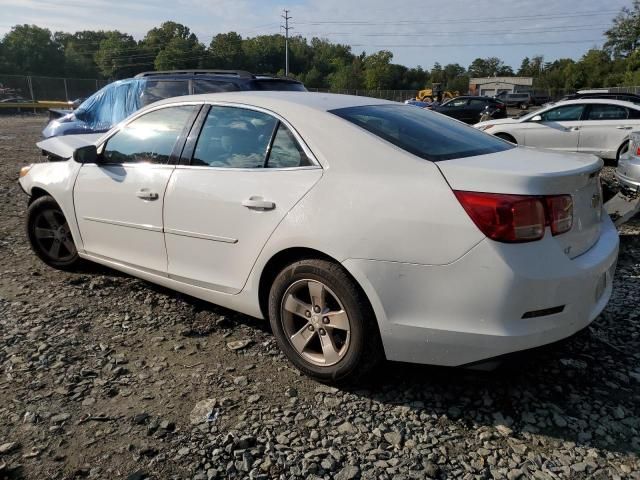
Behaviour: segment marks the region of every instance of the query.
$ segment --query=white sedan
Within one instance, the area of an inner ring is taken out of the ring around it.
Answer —
[[[617,161],[628,149],[628,142],[630,131],[640,128],[640,105],[629,102],[606,99],[583,99],[557,103],[519,118],[492,120],[475,124],[476,128],[519,145],[551,149],[566,152],[577,152],[594,154],[604,159]]]
[[[30,197],[26,223],[32,249],[46,264],[70,270],[86,259],[250,315],[269,319],[280,348],[302,372],[324,381],[343,381],[368,372],[382,359],[448,365],[462,365],[563,339],[586,327],[602,310],[610,299],[619,236],[607,215],[603,215],[598,173],[603,162],[594,156],[563,154],[523,149],[438,114],[410,106],[363,97],[294,92],[239,92],[169,99],[148,106],[100,137],[59,137],[38,143],[53,161],[24,167],[19,182]]]

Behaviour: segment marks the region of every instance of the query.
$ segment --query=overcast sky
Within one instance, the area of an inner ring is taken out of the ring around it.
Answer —
[[[309,38],[316,36],[351,45],[355,53],[386,49],[393,52],[395,63],[430,68],[435,63],[459,63],[466,67],[476,57],[498,56],[517,70],[523,57],[541,54],[548,61],[563,57],[577,58],[590,48],[602,45],[604,32],[620,9],[631,4],[631,0],[538,0],[394,0],[350,1],[346,0],[24,0],[0,0],[0,35],[5,35],[14,24],[34,24],[51,29],[72,32],[79,30],[117,29],[131,34],[137,39],[142,38],[147,30],[167,20],[173,20],[187,25],[207,45],[214,34],[233,30],[245,36],[279,33],[280,29],[282,8],[290,9],[292,32]]]

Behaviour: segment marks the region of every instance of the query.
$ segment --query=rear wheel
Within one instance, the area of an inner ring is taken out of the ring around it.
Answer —
[[[52,197],[44,196],[35,200],[29,207],[27,211],[26,228],[27,236],[33,251],[43,262],[57,269],[70,270],[75,269],[81,261],[72,237],[68,223],[61,209]]]
[[[269,303],[270,322],[280,348],[294,365],[304,373],[321,381],[339,383],[361,378],[371,371],[383,357],[377,325],[373,312],[366,298],[341,266],[325,260],[309,260],[297,261],[283,269],[276,278],[270,290]]]

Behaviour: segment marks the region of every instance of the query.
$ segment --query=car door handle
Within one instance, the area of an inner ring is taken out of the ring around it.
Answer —
[[[156,200],[159,198],[159,194],[155,192],[152,192],[147,189],[142,189],[138,191],[137,190],[136,195],[137,197],[144,200]]]
[[[616,129],[625,130],[630,130],[634,127],[628,126],[617,126]]]
[[[265,200],[259,196],[252,196],[248,199],[242,201],[242,205],[247,208],[257,210],[271,210],[275,208],[275,203],[271,201]]]
[[[566,130],[571,131],[579,131],[580,129],[580,127],[576,126],[574,127],[569,128]]]

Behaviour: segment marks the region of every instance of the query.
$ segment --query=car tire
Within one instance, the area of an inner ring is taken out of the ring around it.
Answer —
[[[504,133],[496,133],[495,136],[499,138],[514,144],[517,145],[517,141],[515,138],[508,134]]]
[[[79,256],[66,219],[61,209],[55,200],[49,196],[43,196],[33,201],[28,208],[26,219],[26,233],[31,247],[35,254],[45,263],[54,268],[62,270],[76,270],[82,261]]]
[[[384,357],[382,345],[374,313],[365,295],[345,270],[338,264],[326,260],[306,259],[288,265],[276,277],[271,287],[268,302],[269,320],[278,344],[285,355],[301,372],[322,382],[333,383],[349,383],[365,378]]]

